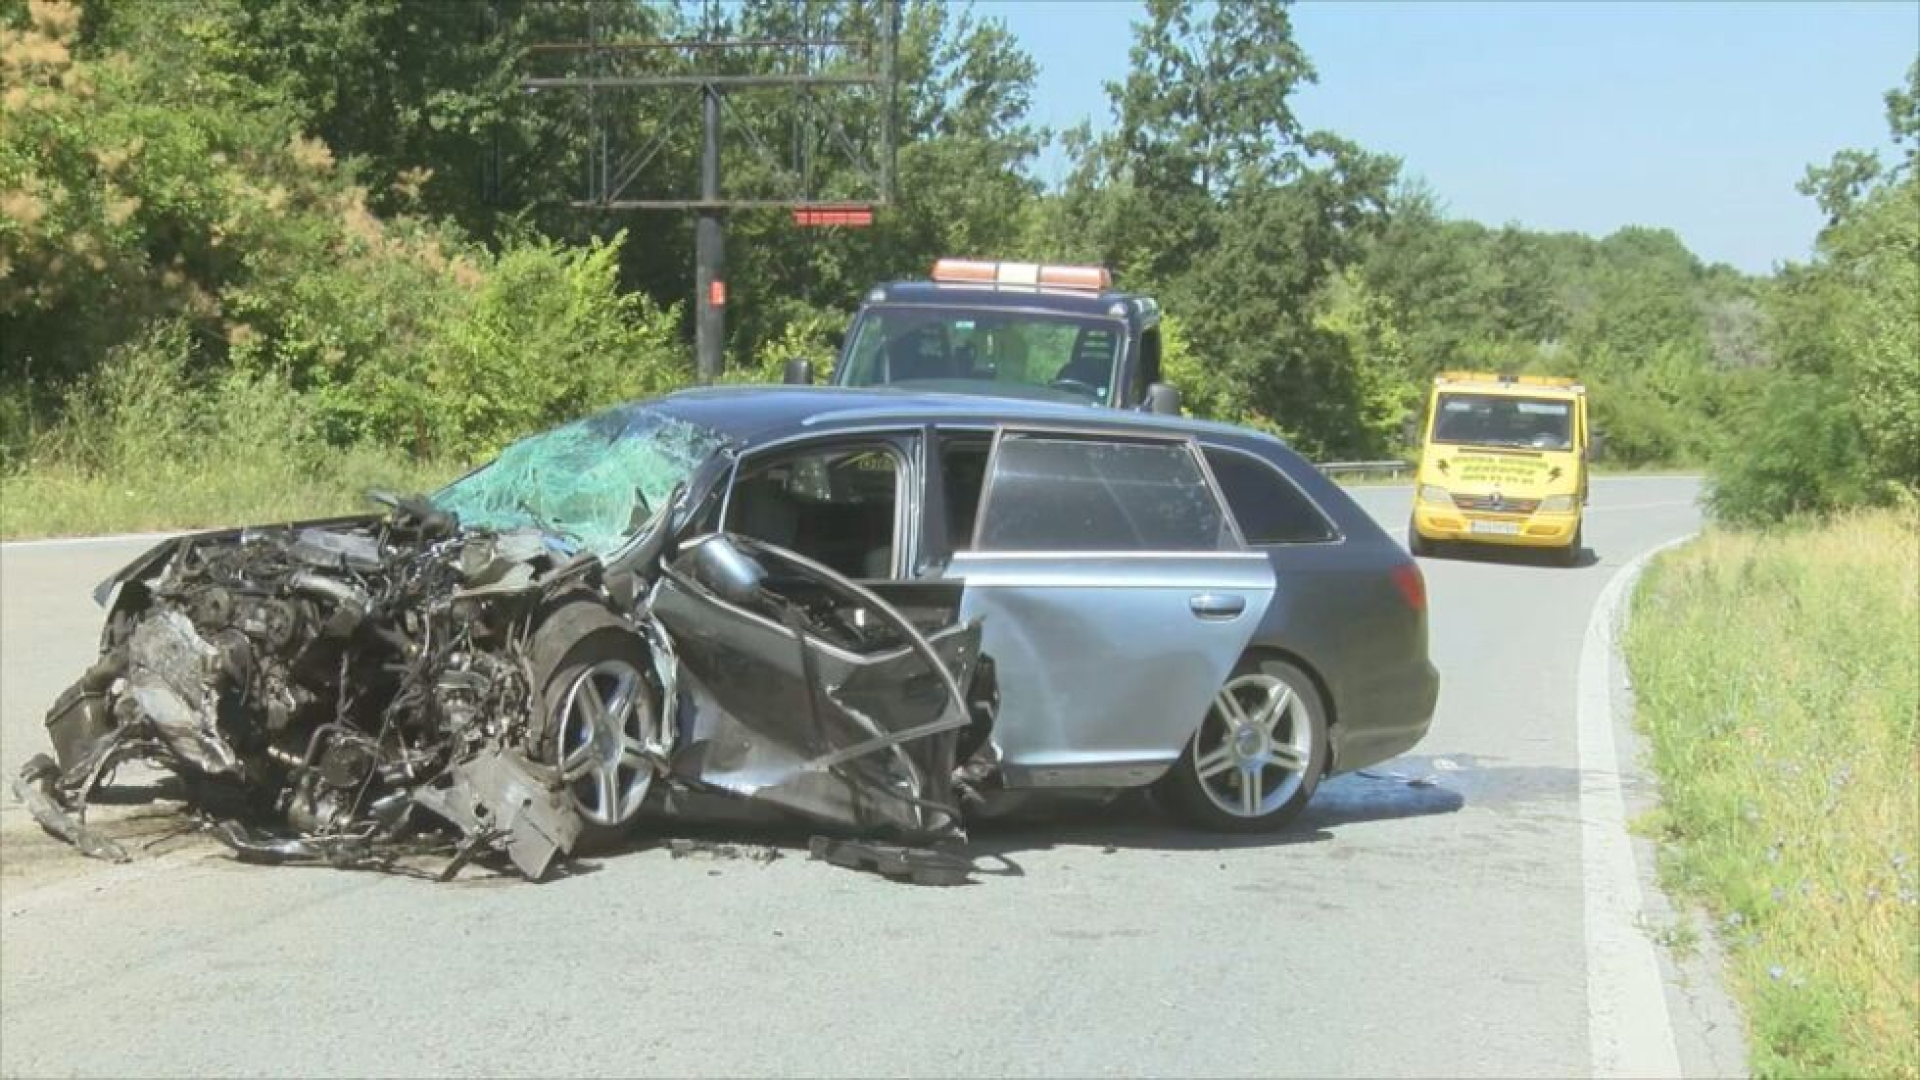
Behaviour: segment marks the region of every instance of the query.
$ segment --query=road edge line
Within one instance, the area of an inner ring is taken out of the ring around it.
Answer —
[[[1584,635],[1577,679],[1576,717],[1580,771],[1580,806],[1589,1055],[1595,1077],[1680,1077],[1677,1047],[1655,944],[1642,928],[1644,899],[1629,830],[1615,733],[1610,678],[1621,612],[1637,580],[1654,557],[1698,537],[1696,531],[1643,552],[1613,574],[1597,600]]]
[[[0,550],[9,550],[40,547],[83,546],[98,544],[127,543],[144,541],[155,543],[181,535],[182,531],[164,532],[134,533],[71,537],[56,537],[9,540],[0,540]]]

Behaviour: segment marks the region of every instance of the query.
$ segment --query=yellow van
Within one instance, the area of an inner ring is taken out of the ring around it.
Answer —
[[[1416,555],[1432,555],[1438,543],[1465,542],[1552,549],[1560,565],[1574,565],[1582,547],[1582,514],[1588,492],[1589,426],[1585,387],[1571,378],[1448,371],[1435,379],[1423,428],[1413,510],[1408,532],[1409,549]]]

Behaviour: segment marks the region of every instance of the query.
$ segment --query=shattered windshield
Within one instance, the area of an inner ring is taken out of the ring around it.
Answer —
[[[677,419],[647,405],[625,405],[513,443],[494,461],[441,490],[431,498],[439,508],[454,512],[466,527],[501,531],[532,526],[570,539],[578,549],[605,556],[636,532],[725,440],[717,432]]]

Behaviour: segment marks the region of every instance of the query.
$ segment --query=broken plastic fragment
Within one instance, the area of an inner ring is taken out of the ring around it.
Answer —
[[[77,816],[68,812],[57,797],[56,784],[61,774],[57,765],[43,753],[30,759],[12,784],[15,797],[24,804],[35,819],[47,832],[76,846],[84,855],[113,862],[127,863],[131,858],[119,844],[85,825]]]
[[[918,885],[949,886],[967,883],[973,867],[970,859],[958,853],[938,849],[884,844],[867,841],[814,836],[809,843],[811,858],[850,869],[874,873],[897,880],[906,880]]]

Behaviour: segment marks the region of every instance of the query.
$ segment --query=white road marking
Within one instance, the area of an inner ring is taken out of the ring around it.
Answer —
[[[180,532],[154,532],[150,533],[122,534],[115,535],[0,541],[0,549],[8,550],[26,548],[69,546],[141,542],[155,543],[183,534]]]
[[[1639,927],[1643,898],[1629,835],[1615,740],[1609,676],[1621,608],[1635,581],[1654,555],[1692,539],[1691,534],[1638,555],[1613,575],[1596,602],[1583,641],[1577,684],[1577,709],[1589,1048],[1595,1077],[1668,1077],[1682,1074],[1654,943]]]

